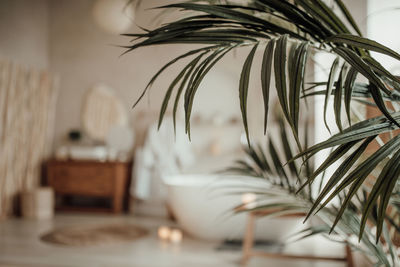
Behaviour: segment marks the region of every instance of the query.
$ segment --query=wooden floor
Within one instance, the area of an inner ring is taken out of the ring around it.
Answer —
[[[13,267],[45,267],[52,266],[56,267],[95,266],[123,266],[146,267],[233,267],[240,266],[241,251],[216,251],[217,243],[208,242],[193,239],[185,235],[182,245],[170,245],[160,242],[156,236],[156,230],[158,226],[172,223],[159,218],[124,216],[96,215],[84,215],[58,214],[54,220],[41,222],[12,219],[0,222],[0,267],[8,266]],[[130,243],[95,247],[86,247],[82,248],[61,246],[44,243],[38,239],[40,235],[56,227],[72,225],[100,223],[116,223],[119,222],[131,222],[146,228],[151,232],[148,236]],[[288,246],[287,250],[292,253],[315,253],[321,255],[334,255],[339,256],[343,251],[336,244],[321,239],[304,241]],[[265,266],[282,267],[296,266],[303,267],[342,267],[346,264],[333,262],[312,262],[304,260],[253,258],[245,265],[251,267]]]

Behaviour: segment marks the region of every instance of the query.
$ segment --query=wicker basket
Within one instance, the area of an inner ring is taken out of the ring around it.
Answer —
[[[48,187],[41,187],[39,188],[21,193],[21,210],[23,218],[31,219],[44,220],[53,218],[54,214],[54,192],[52,188]]]

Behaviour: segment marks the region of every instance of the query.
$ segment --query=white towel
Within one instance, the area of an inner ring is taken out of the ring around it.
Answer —
[[[138,149],[135,155],[135,165],[133,173],[133,186],[130,191],[137,198],[144,200],[151,198],[154,199],[166,199],[166,189],[162,179],[166,176],[180,173],[183,167],[186,167],[194,163],[195,159],[190,143],[184,133],[183,123],[177,122],[176,129],[176,139],[175,137],[171,118],[165,118],[164,124],[158,132],[157,128],[157,124],[152,125],[148,131],[145,143],[142,149]]]

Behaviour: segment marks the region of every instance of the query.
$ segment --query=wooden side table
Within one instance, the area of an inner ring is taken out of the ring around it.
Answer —
[[[111,208],[87,207],[76,207],[65,205],[57,205],[55,209],[62,210],[101,211],[120,213],[123,209],[123,204],[130,178],[132,163],[118,162],[81,161],[75,161],[71,160],[65,161],[52,160],[47,163],[47,179],[48,183],[54,190],[57,196],[74,196],[96,197],[107,198],[111,200]]]

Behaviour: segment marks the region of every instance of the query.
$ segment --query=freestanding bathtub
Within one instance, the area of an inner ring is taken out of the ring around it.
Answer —
[[[216,175],[199,174],[193,175],[181,174],[179,175],[169,176],[164,179],[168,189],[168,196],[167,200],[169,205],[177,219],[179,225],[189,234],[197,238],[208,240],[241,239],[243,236],[247,218],[245,213],[235,214],[232,212],[232,208],[241,203],[241,193],[251,186],[268,186],[267,182],[257,181],[253,178],[239,177],[228,177]],[[277,218],[265,217],[257,220],[255,238],[265,240],[269,240],[277,242],[282,242],[288,236],[294,233],[304,227],[300,218]]]

